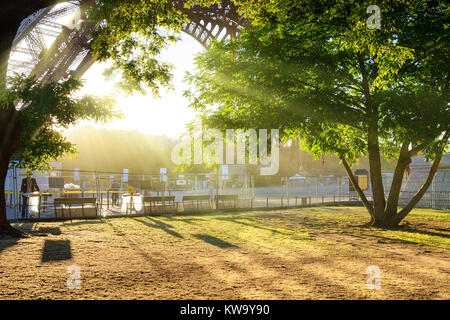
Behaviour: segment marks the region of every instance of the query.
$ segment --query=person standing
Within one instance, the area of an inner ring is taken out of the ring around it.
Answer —
[[[28,213],[28,205],[29,197],[30,193],[37,191],[39,192],[40,190],[37,183],[35,177],[34,179],[31,175],[27,175],[27,177],[23,179],[22,180],[21,188],[22,202],[22,217],[23,219],[27,217]]]
[[[119,196],[120,184],[115,180],[114,179],[111,185],[112,198],[112,202],[113,206],[118,205],[119,203]]]

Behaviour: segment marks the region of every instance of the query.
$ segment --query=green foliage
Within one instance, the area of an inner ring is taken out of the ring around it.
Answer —
[[[449,5],[443,1],[384,1],[380,3],[382,21],[380,30],[367,28],[365,24],[368,17],[366,10],[374,1],[270,1],[236,1],[248,17],[253,19],[253,27],[243,32],[239,40],[229,42],[215,43],[212,49],[196,58],[198,72],[186,76],[192,89],[184,94],[191,99],[191,107],[203,111],[206,125],[217,127],[278,128],[284,137],[300,136],[305,146],[315,154],[332,153],[353,162],[367,150],[368,128],[376,125],[376,135],[382,152],[389,158],[398,157],[401,144],[428,146],[422,149],[430,158],[448,147],[448,139],[440,141],[444,132],[450,128],[448,57],[449,29],[448,23]]]
[[[114,103],[113,99],[90,96],[76,97],[77,91],[82,87],[82,81],[72,78],[56,83],[49,83],[43,84],[38,82],[33,78],[27,78],[18,74],[15,78],[10,78],[6,89],[1,90],[1,105],[7,105],[12,101],[16,102],[21,111],[22,121],[22,128],[20,138],[19,147],[14,157],[20,161],[19,166],[30,170],[41,170],[48,167],[48,161],[53,161],[66,154],[72,154],[76,152],[75,146],[65,139],[61,134],[61,130],[75,124],[81,120],[107,121],[121,115],[113,110]]]
[[[102,0],[95,3],[87,12],[88,18],[100,24],[99,28],[94,34],[94,40],[92,44],[92,52],[97,61],[112,61],[112,66],[105,74],[110,75],[119,73],[123,80],[117,85],[128,92],[136,91],[144,93],[147,86],[157,96],[160,86],[168,86],[171,79],[170,71],[172,66],[161,61],[159,56],[162,50],[168,44],[177,40],[176,33],[181,27],[182,23],[186,21],[184,16],[168,1],[153,0],[149,1],[135,0]]]

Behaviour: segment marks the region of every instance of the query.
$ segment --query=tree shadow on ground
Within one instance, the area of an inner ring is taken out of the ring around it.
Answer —
[[[168,279],[173,278],[174,275],[170,268],[166,268],[161,262],[161,260],[155,258],[155,253],[149,254],[141,248],[141,244],[137,243],[128,237],[125,233],[121,231],[119,227],[114,225],[115,224],[107,223],[112,229],[115,234],[123,238],[130,246],[137,253],[148,262],[149,262],[153,269],[154,269],[162,276]],[[135,221],[139,221],[142,223],[146,224],[146,222],[135,219]]]
[[[1,236],[0,234],[0,253],[4,250],[17,244],[18,244],[18,242],[19,238],[15,237],[5,236]]]
[[[166,218],[169,219],[175,222],[181,222],[189,224],[196,224],[196,223],[204,221],[203,219],[190,218],[186,218],[186,219],[183,217],[177,216],[177,218],[170,217]]]
[[[251,216],[257,218],[271,219],[276,218],[281,219],[285,217],[286,216],[282,213],[269,213],[265,214],[256,214]]]
[[[37,233],[42,234],[48,234],[57,235],[61,235],[62,233],[59,227],[40,227],[37,231]]]
[[[135,219],[135,221],[139,222],[149,227],[162,230],[169,234],[170,235],[181,239],[185,238],[182,235],[175,231],[171,230],[171,229],[175,228],[171,225],[152,218],[146,217],[144,218],[152,223],[138,219]]]
[[[371,240],[377,240],[378,243],[390,243],[394,244],[396,243],[409,244],[418,245],[418,243],[417,242],[393,237],[379,235],[373,234],[366,234],[358,238]],[[348,233],[349,236],[352,233]]]
[[[406,225],[398,229],[398,231],[402,231],[414,234],[426,235],[433,236],[448,238],[450,238],[450,234],[446,233],[436,232],[425,230],[417,229],[413,227]],[[449,231],[450,233],[450,230],[446,230]],[[443,230],[441,231],[446,231],[444,230]]]
[[[70,240],[46,240],[44,244],[41,261],[44,262],[68,260],[72,258]]]
[[[204,234],[194,234],[193,236],[198,239],[202,240],[205,242],[218,247],[221,248],[237,248],[239,247],[235,245],[217,238],[210,235]]]
[[[31,233],[34,228],[35,228],[37,224],[33,222],[24,222],[20,223],[15,223],[11,224],[14,228],[26,233]]]
[[[270,231],[274,233],[286,235],[290,235],[287,233],[283,232],[266,227],[259,226],[257,225],[255,221],[252,221],[252,219],[237,217],[233,217],[227,218],[221,217],[223,218],[216,218],[217,220],[228,221],[238,224],[251,227],[256,228],[261,230]],[[243,220],[247,220],[251,222],[254,222],[253,224],[248,222],[240,221]]]
[[[70,223],[64,225],[70,226],[85,225],[97,224],[101,224],[106,223],[101,219],[88,219],[84,220],[78,220],[74,222],[72,221],[70,221]]]

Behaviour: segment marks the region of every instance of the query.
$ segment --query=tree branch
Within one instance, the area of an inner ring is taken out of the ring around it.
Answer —
[[[408,155],[411,157],[417,154],[425,148],[430,143],[422,143],[414,147],[410,150],[409,149]],[[448,139],[450,131],[447,129],[442,140],[444,140]]]
[[[432,182],[436,172],[437,172],[440,162],[443,156],[445,150],[445,146],[448,140],[450,135],[450,131],[448,129],[444,135],[442,139],[439,141],[443,143],[442,149],[435,159],[429,172],[427,179],[418,191],[413,197],[410,201],[394,218],[397,224],[403,220],[406,216],[422,198]]]
[[[398,201],[401,188],[403,180],[404,173],[408,164],[412,161],[408,154],[408,150],[409,142],[406,142],[402,144],[399,156],[395,170],[390,188],[390,190],[386,207],[386,213],[390,216],[394,216],[397,212]]]
[[[373,207],[368,201],[364,193],[360,187],[349,165],[344,156],[340,156],[340,158],[346,170],[352,184],[354,188],[358,193],[359,197],[360,196],[361,200],[371,216],[374,220],[374,216]]]
[[[396,224],[402,221],[406,216],[422,198],[432,182],[436,172],[438,168],[444,152],[442,150],[442,153],[436,157],[429,172],[427,179],[419,190],[413,197],[410,201],[394,218]]]

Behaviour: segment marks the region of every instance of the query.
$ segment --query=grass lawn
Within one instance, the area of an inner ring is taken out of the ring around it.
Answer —
[[[417,209],[409,215],[403,228],[391,231],[362,227],[368,220],[368,214],[361,207],[316,207],[265,211],[232,212],[162,217],[113,218],[98,220],[77,220],[62,222],[23,223],[14,225],[35,235],[24,239],[0,238],[0,298],[5,299],[279,299],[450,299],[450,211]],[[366,267],[377,265],[382,273],[380,290],[368,290]],[[69,290],[66,285],[68,275],[67,268],[72,265],[79,266],[81,274],[81,289]]]

